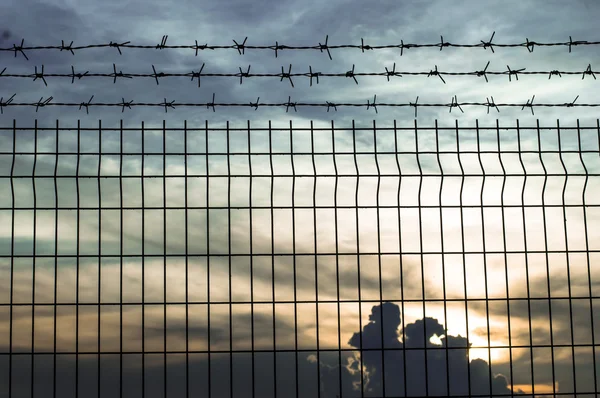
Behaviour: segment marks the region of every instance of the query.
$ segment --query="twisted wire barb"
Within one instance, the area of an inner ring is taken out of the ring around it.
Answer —
[[[25,46],[23,37],[19,46],[14,42],[12,47],[0,48],[0,51],[12,51],[16,57],[19,52],[25,59],[30,60],[24,51],[45,50],[53,49],[61,51],[67,51],[75,56],[75,51],[93,48],[114,47],[122,55],[121,48],[154,49],[158,50],[169,49],[193,49],[196,57],[199,50],[211,50],[234,49],[241,55],[245,55],[245,50],[272,50],[277,58],[281,50],[319,50],[322,54],[325,50],[332,61],[330,49],[351,48],[360,49],[363,54],[365,50],[394,49],[400,49],[401,57],[405,50],[416,48],[437,48],[441,51],[445,47],[468,48],[478,48],[489,49],[494,53],[494,47],[507,48],[525,47],[530,54],[534,51],[535,46],[545,47],[558,46],[567,46],[570,54],[573,46],[584,45],[599,45],[600,41],[590,41],[582,40],[574,41],[570,35],[567,42],[550,42],[546,43],[531,41],[527,38],[525,42],[519,43],[509,43],[503,44],[493,43],[495,31],[489,40],[480,40],[480,43],[472,44],[460,44],[447,42],[440,35],[440,42],[427,44],[409,43],[405,44],[402,39],[399,44],[382,45],[378,46],[365,44],[362,37],[360,45],[345,44],[341,45],[328,45],[328,34],[323,45],[320,41],[318,45],[308,46],[292,46],[280,44],[277,40],[274,45],[247,45],[248,36],[240,43],[233,38],[233,45],[199,45],[196,39],[194,45],[166,45],[168,35],[163,35],[160,43],[156,45],[140,45],[130,44],[130,41],[118,42],[111,41],[105,44],[93,44],[81,46],[73,46],[73,40],[68,46],[61,39],[61,45],[31,46]]]

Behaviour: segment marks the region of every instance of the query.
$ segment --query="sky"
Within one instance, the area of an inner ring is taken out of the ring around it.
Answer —
[[[123,393],[140,396],[143,370],[145,395],[163,397],[165,363],[169,395],[185,396],[187,365],[190,393],[214,396],[309,396],[456,395],[472,393],[551,393],[598,392],[600,354],[593,346],[600,336],[598,263],[600,234],[593,226],[600,222],[600,163],[596,108],[511,108],[461,107],[420,107],[416,117],[413,108],[322,107],[229,107],[127,108],[40,106],[6,106],[0,116],[0,127],[32,127],[13,134],[11,129],[0,130],[0,353],[8,353],[12,323],[12,352],[48,352],[98,352],[104,355],[57,356],[57,395],[74,396],[75,366],[79,366],[79,394],[98,393],[97,370],[101,366],[101,396],[118,394],[121,340],[125,352],[153,351],[152,355],[123,354]],[[0,101],[31,103],[52,97],[52,102],[91,102],[207,103],[242,103],[259,102],[362,103],[415,103],[473,102],[524,103],[535,95],[535,103],[600,103],[598,80],[580,73],[600,62],[598,45],[523,48],[423,48],[371,50],[331,49],[331,57],[317,50],[269,50],[209,50],[169,49],[93,48],[71,52],[51,50],[0,51],[0,72],[27,76],[44,67],[44,74],[113,73],[113,68],[126,74],[198,72],[204,63],[203,73],[265,73],[320,71],[324,73],[367,72],[430,72],[468,72],[486,70],[571,71],[578,75],[508,75],[450,76],[378,76],[322,77],[311,85],[307,76],[284,79],[269,77],[202,77],[201,84],[188,77],[134,78],[85,77],[79,79],[45,76],[46,80],[0,76]],[[369,5],[336,0],[327,2],[118,2],[10,0],[0,4],[0,48],[66,44],[76,46],[114,42],[156,46],[167,35],[167,45],[230,44],[299,46],[359,44],[440,43],[478,44],[494,35],[494,43],[594,41],[600,5],[592,0],[506,2],[381,1]],[[30,396],[32,366],[35,397],[52,392],[53,355],[18,355],[12,358],[14,396]],[[163,139],[162,126],[181,128],[186,120],[188,128],[239,128],[233,131],[187,131],[188,152],[204,153],[183,157],[183,131],[168,131]],[[9,356],[0,354],[0,396],[8,396]],[[89,131],[43,131],[32,130],[35,122],[39,127],[87,127]],[[98,126],[116,128],[123,124],[123,147],[118,130],[98,132]],[[396,151],[435,153],[438,149],[447,154],[395,155]],[[289,130],[293,128],[341,128],[335,131]],[[503,154],[455,152],[499,149]],[[119,211],[119,205],[154,209]],[[14,155],[12,150],[53,154]],[[476,125],[503,129],[465,130]],[[186,359],[186,300],[189,304]],[[67,178],[29,178],[56,174]],[[263,131],[244,131],[248,124]]]

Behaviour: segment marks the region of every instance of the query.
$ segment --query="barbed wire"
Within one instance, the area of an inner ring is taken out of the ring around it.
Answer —
[[[126,107],[130,109],[134,106],[164,107],[167,113],[168,108],[185,107],[199,107],[206,106],[207,109],[212,108],[214,113],[217,106],[228,107],[254,107],[256,111],[259,106],[274,107],[286,107],[286,114],[292,108],[297,112],[297,107],[327,107],[327,113],[332,107],[336,112],[338,106],[355,107],[361,107],[366,106],[368,111],[371,107],[378,113],[377,106],[390,107],[414,107],[417,118],[417,107],[448,107],[450,113],[455,106],[464,114],[462,106],[487,106],[487,114],[492,107],[500,112],[499,107],[514,107],[529,108],[534,116],[533,103],[535,95],[525,103],[495,103],[493,97],[487,98],[485,103],[469,102],[459,103],[456,95],[451,99],[451,103],[442,104],[438,103],[418,103],[419,97],[418,95],[414,103],[376,103],[376,94],[372,103],[368,100],[366,104],[354,103],[336,103],[328,101],[324,103],[309,103],[291,102],[291,96],[287,96],[289,101],[281,103],[259,103],[260,96],[256,102],[242,103],[215,103],[215,92],[211,102],[201,103],[181,103],[177,104],[173,101],[167,102],[166,97],[162,103],[134,103],[133,100],[126,102],[123,97],[121,103],[92,103],[94,95],[87,102],[73,103],[52,103],[53,97],[49,97],[45,101],[42,96],[39,101],[31,103],[12,103],[16,93],[4,102],[4,97],[0,97],[0,113],[4,114],[2,108],[10,106],[36,106],[36,113],[40,107],[51,106],[64,106],[69,107],[78,106],[80,111],[84,107],[88,115],[90,106],[122,107],[122,113]],[[579,94],[571,103],[536,104],[537,107],[600,107],[600,104],[576,104]]]
[[[73,40],[68,46],[63,39],[60,46],[32,46],[28,47],[24,46],[25,39],[23,38],[20,45],[15,44],[8,48],[0,48],[0,51],[13,51],[16,58],[18,52],[29,60],[24,51],[51,49],[70,52],[74,55],[77,50],[108,47],[115,48],[122,55],[121,48],[154,49],[160,50],[165,49],[194,49],[196,57],[199,50],[210,50],[233,49],[243,56],[246,49],[259,50],[273,50],[277,59],[279,50],[319,50],[322,54],[325,50],[332,61],[330,49],[351,48],[360,49],[363,53],[367,50],[392,49],[399,48],[401,57],[405,50],[416,48],[426,48],[430,47],[437,48],[441,51],[445,47],[470,48],[489,48],[494,54],[494,47],[506,48],[519,47],[525,47],[529,53],[534,51],[535,46],[547,47],[554,46],[568,46],[570,54],[573,46],[584,45],[599,45],[600,41],[573,41],[571,35],[568,42],[556,42],[546,43],[531,41],[527,38],[525,43],[496,44],[492,42],[495,35],[495,30],[488,41],[480,40],[480,43],[472,44],[460,44],[445,42],[442,35],[439,43],[422,44],[410,43],[405,44],[401,39],[400,44],[384,45],[377,46],[364,44],[363,37],[360,45],[345,44],[341,45],[328,45],[328,34],[323,45],[320,41],[318,45],[308,46],[292,46],[280,44],[277,40],[274,45],[253,46],[246,44],[248,36],[240,43],[234,39],[232,45],[199,45],[196,39],[194,45],[166,45],[168,35],[163,35],[160,43],[156,45],[138,45],[130,44],[130,41],[111,42],[104,44],[94,44],[82,46],[73,46]]]
[[[547,75],[549,80],[554,75],[561,77],[565,75],[581,75],[583,80],[586,75],[590,75],[596,80],[595,72],[591,68],[591,64],[582,72],[553,70],[549,71],[525,71],[525,68],[512,69],[507,65],[507,71],[487,71],[490,61],[482,71],[462,72],[443,72],[438,70],[436,64],[434,70],[418,72],[396,71],[396,63],[393,64],[392,71],[385,67],[385,72],[356,72],[354,63],[351,70],[343,73],[333,73],[313,72],[311,65],[308,73],[291,73],[292,64],[290,64],[287,72],[281,66],[281,73],[250,73],[251,65],[244,71],[238,66],[239,73],[202,73],[205,66],[204,62],[198,72],[178,73],[157,72],[153,64],[152,68],[154,73],[142,74],[125,73],[121,71],[117,72],[116,66],[113,62],[113,73],[107,73],[75,73],[74,66],[71,66],[72,72],[68,74],[45,73],[43,64],[39,71],[37,66],[32,74],[5,74],[6,66],[0,73],[0,77],[25,78],[32,78],[34,82],[38,79],[48,86],[46,77],[70,77],[73,85],[75,78],[79,80],[84,77],[103,77],[112,78],[114,84],[118,78],[154,78],[158,86],[160,77],[191,77],[191,81],[197,78],[199,88],[201,84],[200,77],[238,77],[241,85],[244,78],[259,77],[267,77],[280,78],[280,82],[287,79],[294,88],[292,77],[309,77],[311,88],[314,77],[319,84],[319,77],[340,77],[351,78],[358,84],[357,76],[385,76],[389,82],[391,77],[401,77],[405,75],[413,76],[422,75],[427,77],[438,76],[442,82],[446,84],[443,76],[469,76],[484,77],[488,83],[487,75],[507,75],[511,82],[513,76],[518,80],[519,75]]]

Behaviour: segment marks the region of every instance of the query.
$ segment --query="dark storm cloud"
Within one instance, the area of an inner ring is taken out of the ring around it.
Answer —
[[[436,319],[428,317],[404,326],[403,332],[398,330],[401,324],[401,316],[399,307],[392,303],[385,303],[380,306],[374,306],[369,317],[370,322],[364,326],[363,330],[354,334],[348,343],[359,350],[361,346],[365,349],[385,349],[382,362],[381,351],[363,351],[362,356],[362,369],[365,394],[369,396],[404,396],[406,390],[407,395],[431,396],[468,394],[470,381],[470,394],[490,394],[490,385],[494,394],[511,394],[506,376],[493,373],[490,384],[490,370],[487,362],[480,359],[468,360],[467,349],[470,345],[465,337],[447,335],[444,327]],[[342,368],[343,378],[352,378],[355,385],[360,386],[360,356],[357,362],[352,362],[350,366]],[[329,384],[339,368],[328,366],[323,366],[324,391],[336,392],[336,385]],[[434,336],[440,337],[441,344],[435,344],[429,340]],[[404,336],[404,342],[400,339]]]
[[[563,7],[561,2],[495,5],[473,2],[451,7],[439,2],[400,4],[388,1],[372,5],[343,2],[254,2],[251,8],[239,1],[175,6],[133,1],[125,7],[116,2],[66,4],[28,0],[4,5],[0,28],[10,32],[10,38],[3,39],[3,44],[16,45],[22,37],[31,45],[71,43],[79,45],[120,40],[155,46],[163,35],[169,35],[168,44],[193,44],[195,39],[212,44],[241,43],[247,35],[249,45],[284,44],[318,45],[329,34],[329,44],[356,43],[363,37],[368,44],[389,44],[404,39],[405,43],[437,42],[441,33],[450,42],[479,42],[496,31],[496,40],[522,42],[526,36],[563,41],[570,35],[585,36],[593,24],[590,2],[578,2],[559,13],[551,11]],[[519,101],[525,101],[535,87],[539,89],[539,77],[529,76],[509,86],[500,77],[485,85],[473,85],[467,78],[456,78],[446,85],[419,77],[403,77],[391,83],[379,78],[362,77],[357,87],[351,79],[327,78],[309,88],[306,79],[297,78],[293,89],[288,82],[262,78],[248,79],[241,87],[235,78],[205,78],[199,90],[196,83],[183,78],[165,78],[159,87],[150,79],[122,79],[113,86],[109,79],[85,78],[72,85],[67,79],[51,78],[48,87],[25,79],[3,79],[3,96],[7,98],[17,91],[17,101],[32,102],[53,96],[55,101],[85,103],[93,93],[94,101],[119,102],[123,96],[138,102],[160,102],[166,97],[177,102],[209,102],[217,92],[217,102],[249,102],[257,99],[269,102],[301,101],[365,102],[377,93],[379,102],[406,102],[421,94],[422,102],[445,103],[458,91],[465,92],[459,100],[482,100],[492,92],[497,102],[513,93],[518,84]],[[151,63],[160,71],[169,72],[198,70],[206,62],[205,73],[235,73],[251,64],[253,72],[273,73],[292,63],[294,72],[307,71],[309,65],[322,72],[344,72],[355,64],[357,71],[383,70],[401,59],[395,50],[359,53],[354,50],[335,50],[333,61],[318,51],[282,51],[277,59],[268,51],[248,50],[244,55],[228,50],[202,52],[196,58],[191,50],[152,50],[124,49],[121,56],[114,48],[79,50],[74,57],[70,52],[51,50],[29,51],[30,62],[10,52],[1,52],[0,58],[11,73],[33,73],[34,66],[46,65],[46,73],[70,73],[71,64],[79,71],[111,73],[113,64],[127,73],[151,73]],[[364,109],[341,108],[334,115],[323,108],[303,108],[287,113],[281,109],[219,108],[216,113],[200,108],[177,108],[166,113],[160,108],[136,108],[121,113],[114,108],[91,108],[90,116],[76,109],[46,107],[34,115],[41,120],[51,121],[59,118],[65,123],[79,119],[91,121],[100,118],[108,125],[123,118],[126,123],[135,123],[142,119],[149,123],[158,123],[163,119],[179,122],[182,118],[197,122],[207,117],[216,122],[252,119],[292,119],[326,121],[332,117],[340,121],[364,118],[393,117],[412,118],[412,110],[380,108],[378,115]],[[560,54],[574,67],[574,58],[562,48],[538,48],[522,57],[520,48],[510,52],[500,48],[495,54],[478,49],[409,49],[402,59],[403,70],[429,70],[437,62],[442,70],[479,68],[489,59],[493,65],[518,64],[526,60],[539,65],[556,64]],[[570,76],[552,82],[555,96],[567,91],[566,102],[579,93],[592,103],[595,96],[582,91],[592,83],[570,81]],[[10,118],[33,117],[34,108],[10,107]],[[580,68],[595,60],[594,52],[587,48],[575,48],[583,57]],[[419,114],[424,120],[446,114],[445,109],[421,109]],[[507,108],[498,117],[528,116]],[[472,119],[475,111],[452,114],[464,120]],[[558,28],[549,32],[545,27],[551,22]],[[554,111],[539,109],[536,115]]]

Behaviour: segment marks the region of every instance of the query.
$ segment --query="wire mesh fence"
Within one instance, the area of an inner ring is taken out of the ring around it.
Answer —
[[[275,397],[514,396],[595,396],[599,393],[600,273],[600,125],[542,126],[494,125],[408,126],[321,126],[229,126],[145,126],[69,126],[19,126],[0,129],[0,235],[0,396],[21,397],[135,396]]]

